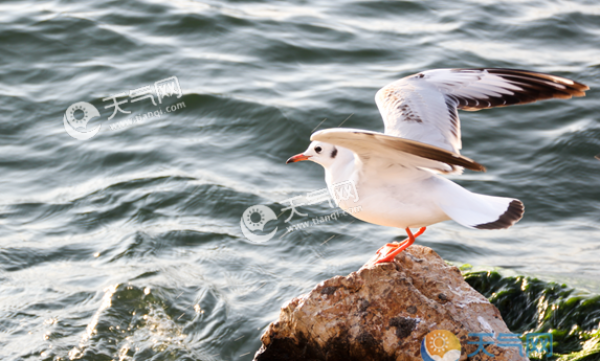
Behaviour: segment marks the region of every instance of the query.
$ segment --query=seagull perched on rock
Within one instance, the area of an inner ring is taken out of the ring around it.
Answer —
[[[326,183],[338,206],[360,220],[379,225],[404,228],[409,237],[401,243],[389,243],[379,249],[377,263],[394,261],[395,256],[411,245],[427,226],[451,219],[466,227],[491,230],[508,228],[521,219],[524,212],[523,203],[517,199],[491,196],[473,193],[444,177],[440,174],[460,174],[464,168],[476,171],[486,171],[484,166],[458,153],[461,148],[460,123],[457,110],[475,111],[488,108],[529,103],[545,99],[584,96],[588,86],[562,77],[525,70],[487,68],[483,69],[440,69],[424,71],[398,80],[377,91],[375,99],[385,125],[385,133],[356,129],[335,128],[314,132],[307,150],[288,159],[287,163],[309,160],[324,166]],[[349,182],[353,185],[358,197],[346,199],[335,196],[335,186]],[[409,228],[420,228],[414,235]]]

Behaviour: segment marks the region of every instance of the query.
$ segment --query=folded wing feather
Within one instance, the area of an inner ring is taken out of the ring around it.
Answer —
[[[311,136],[311,141],[321,141],[347,148],[356,154],[363,163],[367,163],[371,157],[386,158],[401,165],[426,168],[445,173],[458,171],[462,167],[477,171],[485,171],[485,167],[478,163],[468,158],[434,146],[411,140],[375,132],[356,129],[335,128],[318,131]]]

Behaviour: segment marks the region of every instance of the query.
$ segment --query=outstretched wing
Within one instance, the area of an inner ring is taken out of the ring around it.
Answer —
[[[398,164],[408,168],[427,168],[446,173],[454,172],[458,166],[477,171],[486,171],[484,166],[468,158],[434,146],[415,141],[381,133],[355,129],[335,128],[318,131],[311,136],[311,141],[320,141],[346,148],[352,151],[365,166],[384,160],[390,164]]]
[[[375,99],[385,125],[385,133],[430,144],[457,153],[461,148],[460,122],[457,109],[472,111],[488,108],[518,104],[523,104],[551,98],[570,98],[574,96],[584,96],[588,86],[565,78],[547,74],[521,70],[488,68],[490,69],[439,69],[426,71],[400,79],[384,87],[377,92]]]

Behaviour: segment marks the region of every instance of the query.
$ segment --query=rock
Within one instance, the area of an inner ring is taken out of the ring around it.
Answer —
[[[460,361],[469,360],[519,361],[528,359],[519,355],[518,348],[486,344],[485,349],[496,357],[490,358],[481,351],[469,359],[467,355],[477,350],[477,345],[466,343],[470,341],[478,341],[478,337],[468,337],[468,333],[510,333],[497,308],[465,282],[458,268],[448,265],[430,248],[414,245],[397,256],[394,263],[374,264],[374,259],[346,277],[336,276],[317,285],[310,293],[294,298],[282,307],[279,320],[270,324],[261,338],[263,344],[255,356],[254,361],[313,360],[333,361],[404,360],[422,361],[420,347],[425,335],[434,330],[448,330],[459,338],[462,351]]]

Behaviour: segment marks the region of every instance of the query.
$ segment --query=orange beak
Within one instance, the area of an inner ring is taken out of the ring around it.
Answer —
[[[286,162],[286,164],[293,163],[301,161],[309,160],[310,156],[305,156],[303,153],[296,155],[289,158]]]

